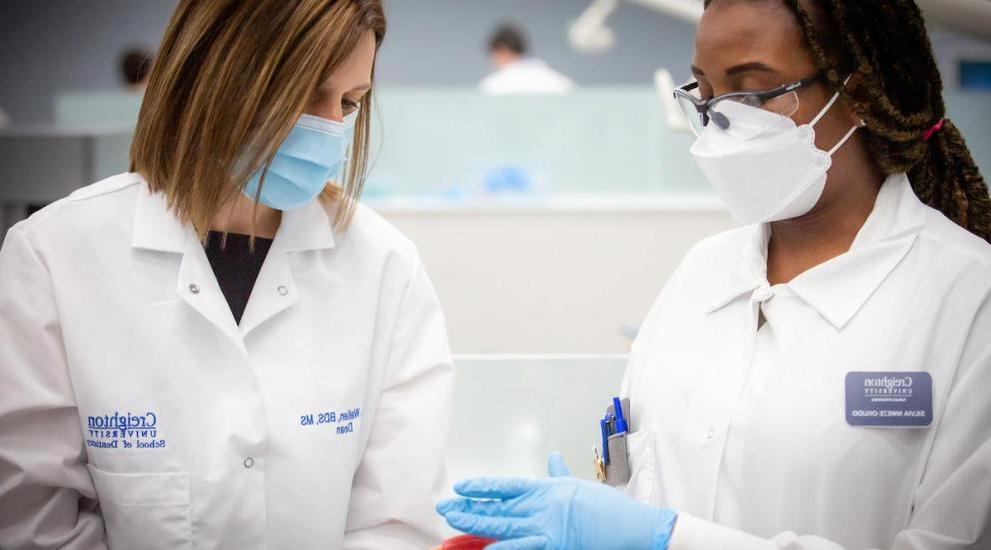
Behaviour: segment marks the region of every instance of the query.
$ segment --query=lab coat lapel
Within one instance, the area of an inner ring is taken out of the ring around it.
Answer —
[[[244,347],[231,312],[210,265],[202,245],[195,231],[190,224],[182,224],[168,207],[165,197],[158,193],[152,193],[143,181],[136,203],[132,237],[133,248],[181,255],[180,264],[175,290],[182,300],[233,341],[236,346],[243,351]]]
[[[247,336],[252,330],[295,304],[298,300],[298,291],[289,265],[290,261],[283,242],[278,235],[266,257],[255,283],[239,327],[242,338]]]
[[[305,254],[334,247],[331,221],[325,206],[318,200],[300,209],[284,212],[282,222],[256,281],[240,324],[240,333],[244,338],[253,330],[296,304],[301,293],[292,272],[294,255]]]
[[[209,262],[202,244],[194,233],[188,236],[185,250],[180,267],[176,291],[188,305],[199,313],[225,335],[243,352],[245,348],[232,313]]]

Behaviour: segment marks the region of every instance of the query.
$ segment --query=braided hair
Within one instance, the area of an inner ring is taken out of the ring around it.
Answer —
[[[984,240],[991,241],[991,200],[987,186],[972,157],[958,128],[945,117],[941,75],[936,64],[922,14],[914,0],[782,0],[795,15],[818,65],[832,88],[840,92],[856,114],[866,122],[866,143],[872,159],[886,175],[907,171],[915,193],[925,203]],[[843,83],[849,74],[857,75],[846,88]],[[704,0],[706,8],[714,0]]]

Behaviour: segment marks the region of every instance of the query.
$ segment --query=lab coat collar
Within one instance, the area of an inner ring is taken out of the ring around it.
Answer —
[[[747,228],[742,245],[739,265],[732,267],[723,273],[714,273],[713,280],[709,283],[713,291],[712,298],[709,302],[707,312],[712,313],[726,306],[741,296],[752,293],[762,285],[766,287],[766,252],[769,235],[769,227],[765,225],[754,225]]]
[[[916,241],[927,215],[926,208],[913,192],[907,175],[902,173],[889,176],[879,192],[872,212],[857,235],[849,251],[803,273],[785,285],[796,295],[815,309],[838,330],[842,330],[907,254]],[[726,285],[710,304],[710,312],[718,310],[741,296],[763,288],[770,292],[766,274],[767,245],[770,234],[769,224],[756,225],[744,251],[743,265],[731,273]]]
[[[181,224],[169,207],[163,193],[152,193],[146,181],[141,176],[137,176],[140,180],[133,224],[132,246],[136,248],[184,254],[190,234],[195,236],[195,232],[191,224]]]
[[[333,213],[336,206],[327,205],[320,200],[316,200],[301,208],[283,212],[282,219],[276,237],[285,252],[294,252],[312,250],[331,249],[335,247],[333,232]]]
[[[238,328],[243,337],[273,317],[295,305],[300,299],[288,256],[292,252],[331,249],[335,246],[332,227],[333,208],[318,200],[298,209],[283,212],[281,223],[271,247],[255,282],[254,288]]]
[[[289,253],[334,248],[332,220],[335,206],[326,206],[320,201],[315,201],[299,209],[284,212],[278,231],[255,283],[255,288],[239,325],[235,321],[196,232],[191,223],[181,224],[169,207],[163,194],[151,192],[143,178],[139,187],[133,228],[132,247],[181,254],[176,290],[177,294],[230,339],[241,351],[245,351],[244,338],[248,333],[296,303],[298,294],[288,257]]]
[[[143,177],[139,188],[133,227],[132,246],[137,248],[185,254],[189,235],[195,236],[195,231],[191,224],[183,224],[179,222],[162,193],[152,193]],[[336,206],[329,206],[318,200],[298,209],[284,212],[276,238],[285,252],[326,249],[335,248],[332,222],[332,211]]]

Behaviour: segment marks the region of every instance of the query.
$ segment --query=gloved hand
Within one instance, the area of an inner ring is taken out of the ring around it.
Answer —
[[[572,477],[560,453],[553,453],[549,460],[550,479],[496,478],[481,478],[462,481],[454,485],[455,492],[464,497],[442,501],[436,509],[454,529],[484,537],[496,538],[502,541],[486,547],[490,550],[597,550],[621,549],[666,550],[677,518],[676,512],[643,504],[608,486]]]

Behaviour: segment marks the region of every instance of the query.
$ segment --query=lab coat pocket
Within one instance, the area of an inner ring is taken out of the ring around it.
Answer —
[[[163,549],[192,548],[189,475],[185,473],[112,473],[101,470],[90,464],[89,469],[95,485],[110,549]]]
[[[627,448],[630,473],[630,479],[625,488],[625,492],[634,499],[651,505],[654,494],[655,480],[656,453],[654,446],[654,436],[652,432],[646,429],[642,429],[627,436]]]

